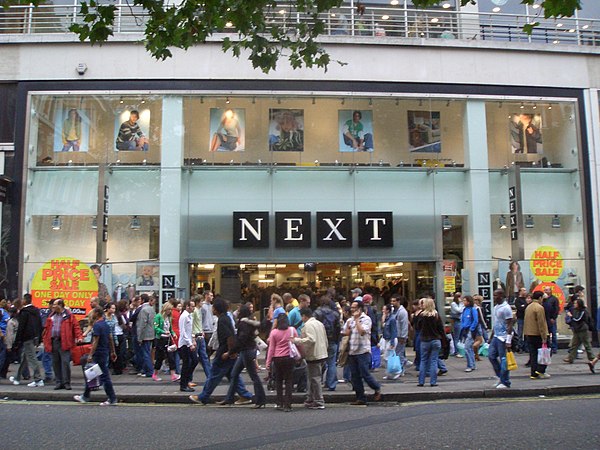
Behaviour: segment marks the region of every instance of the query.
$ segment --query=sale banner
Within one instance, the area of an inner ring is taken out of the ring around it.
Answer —
[[[90,267],[79,260],[69,257],[58,257],[47,262],[36,272],[31,285],[31,293],[34,306],[43,309],[48,307],[48,301],[57,298],[63,299],[66,307],[70,308],[71,312],[76,315],[86,315],[90,309],[90,299],[98,294],[98,283]]]
[[[554,295],[558,299],[559,303],[559,311],[563,312],[565,301],[565,296],[564,292],[557,284],[550,282],[545,282],[538,285],[534,290],[534,292],[538,291],[543,292],[546,287],[550,287],[552,291],[552,295]]]
[[[561,253],[556,248],[549,246],[540,246],[532,254],[530,260],[530,265],[531,271],[534,277],[543,282],[549,282],[557,280],[562,273],[564,266],[564,262]]]

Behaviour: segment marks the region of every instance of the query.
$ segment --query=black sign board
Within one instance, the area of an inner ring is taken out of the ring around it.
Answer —
[[[393,217],[392,212],[358,212],[358,229],[359,247],[393,247]]]
[[[236,248],[267,248],[269,245],[269,212],[234,212],[233,217],[233,247]]]
[[[488,329],[491,329],[492,325],[491,321],[492,307],[491,301],[487,300],[482,302],[482,312]]]
[[[163,290],[162,293],[162,302],[165,303],[169,301],[174,298],[175,298],[176,291],[174,290]]]
[[[490,300],[491,298],[491,289],[488,285],[487,287],[479,287],[478,289],[479,295],[483,297],[484,300]]]
[[[317,212],[317,248],[343,248],[352,247],[352,217],[350,212]]]
[[[490,273],[488,272],[479,272],[478,275],[478,284],[479,286],[483,285],[485,286],[489,286],[491,281],[490,278]]]
[[[174,289],[175,287],[175,275],[163,275],[162,278],[162,288],[165,289]]]
[[[311,248],[311,212],[277,212],[275,216],[276,242],[276,247],[281,248]]]

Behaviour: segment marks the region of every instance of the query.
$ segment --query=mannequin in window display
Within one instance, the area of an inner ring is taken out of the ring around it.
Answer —
[[[520,270],[520,264],[516,261],[512,261],[509,266],[509,270],[506,276],[506,286],[505,293],[510,303],[514,303],[514,299],[519,296],[519,290],[524,287],[523,276]]]
[[[538,153],[538,144],[542,144],[542,136],[538,125],[534,119],[534,115],[522,113],[518,117],[518,121],[514,122],[511,122],[511,139],[514,153],[531,154]]]
[[[81,128],[81,117],[76,109],[70,109],[66,120],[64,121],[62,129],[62,138],[63,146],[61,151],[66,152],[70,150],[77,152],[80,151],[80,143],[82,131]]]
[[[237,147],[241,142],[241,134],[242,132],[239,120],[236,113],[231,109],[227,109],[223,114],[219,127],[213,136],[210,147],[210,152],[214,152],[220,149],[226,151],[235,151]]]
[[[142,131],[138,123],[139,117],[139,112],[133,109],[130,113],[130,118],[121,124],[116,141],[116,148],[119,150],[127,150],[148,151],[149,141]]]
[[[538,286],[543,283],[542,282],[542,281],[536,278],[537,279],[534,279],[530,286],[529,291],[529,293],[533,293],[537,287]]]
[[[494,281],[493,285],[493,289],[494,291],[500,289],[506,292],[506,285],[502,282],[500,278],[496,278]]]
[[[346,121],[343,127],[343,137],[344,143],[355,151],[372,151],[373,147],[373,138],[371,133],[365,133],[365,128],[361,121],[362,117],[362,113],[356,109],[352,114],[352,119]]]

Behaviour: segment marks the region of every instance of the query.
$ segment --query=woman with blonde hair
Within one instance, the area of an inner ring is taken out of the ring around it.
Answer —
[[[432,387],[437,386],[438,362],[438,358],[442,345],[442,340],[445,335],[444,327],[441,318],[436,310],[434,300],[430,298],[420,299],[423,307],[416,324],[420,337],[420,362],[418,387],[423,387],[427,372],[430,376],[430,383]]]
[[[158,375],[163,362],[166,358],[168,362],[171,377],[171,381],[175,382],[179,380],[179,376],[175,373],[175,360],[174,353],[167,351],[168,346],[175,342],[177,337],[174,332],[172,327],[173,315],[173,304],[167,301],[163,306],[160,313],[156,315],[154,319],[155,341],[155,357],[154,372],[151,378],[155,381],[159,381],[163,380]]]

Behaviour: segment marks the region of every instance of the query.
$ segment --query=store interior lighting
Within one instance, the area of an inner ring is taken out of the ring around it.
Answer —
[[[141,221],[137,215],[136,215],[134,216],[133,216],[130,222],[130,229],[133,230],[140,230],[141,228]]]
[[[62,225],[62,218],[61,220],[60,216],[56,215],[52,220],[52,230],[53,230],[57,231],[61,229]]]
[[[95,230],[96,228],[97,230],[97,217],[92,217],[91,228]]]
[[[452,228],[452,224],[450,219],[449,216],[445,215],[442,220],[442,226],[443,230],[449,230]]]
[[[552,219],[552,220],[551,224],[552,228],[561,228],[561,226],[560,219],[558,215],[554,215]]]
[[[525,228],[534,228],[534,220],[532,216],[531,215],[527,215],[525,219]]]

